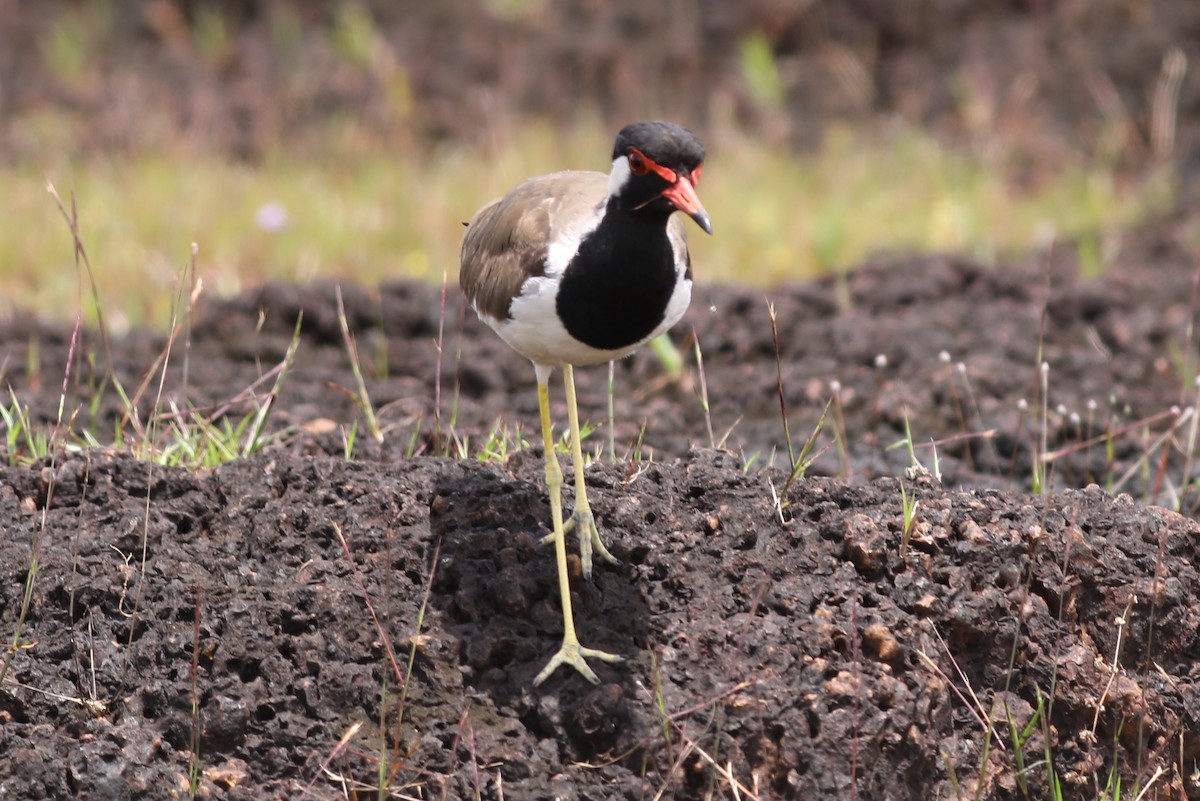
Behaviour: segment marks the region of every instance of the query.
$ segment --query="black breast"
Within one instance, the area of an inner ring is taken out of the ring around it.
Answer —
[[[608,213],[595,230],[583,240],[577,253],[564,272],[557,298],[557,312],[569,334],[584,344],[597,349],[615,350],[632,346],[645,338],[661,323],[676,282],[674,254],[664,220],[638,218],[631,215]]]

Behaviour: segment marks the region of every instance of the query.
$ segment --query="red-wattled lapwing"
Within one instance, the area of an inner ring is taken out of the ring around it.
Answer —
[[[680,209],[711,235],[712,224],[695,191],[706,152],[697,137],[680,126],[664,122],[638,122],[623,128],[615,139],[611,174],[581,171],[560,172],[528,180],[478,211],[468,224],[461,251],[460,285],[473,308],[512,348],[533,362],[536,375],[553,532],[545,539],[554,542],[564,624],[563,645],[533,681],[538,686],[561,664],[571,665],[593,684],[600,681],[585,659],[619,662],[620,656],[580,646],[574,629],[564,535],[573,528],[578,533],[583,574],[590,579],[593,548],[605,561],[616,562],[602,542],[587,501],[573,373],[574,365],[594,365],[623,357],[673,326],[690,303],[692,276],[683,223],[671,214]],[[562,474],[557,461],[551,429],[548,380],[555,367],[562,367],[571,439],[576,492],[573,513],[564,526],[561,501]]]

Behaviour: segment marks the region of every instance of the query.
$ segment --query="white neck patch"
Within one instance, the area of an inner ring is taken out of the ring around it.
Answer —
[[[619,196],[629,181],[631,174],[628,157],[626,156],[620,156],[613,161],[612,169],[610,175],[609,182],[608,195],[610,198]]]

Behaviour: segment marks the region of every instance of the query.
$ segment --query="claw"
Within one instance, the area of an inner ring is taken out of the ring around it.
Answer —
[[[604,561],[614,565],[620,564],[619,560],[607,549],[600,534],[592,513],[588,510],[581,510],[576,508],[569,519],[565,521],[563,530],[565,534],[577,529],[579,533],[581,562],[584,576],[590,580],[592,572],[593,553],[598,554]],[[542,544],[550,544],[554,542],[555,534],[551,532],[541,539]]]
[[[571,517],[564,525],[564,533],[577,528],[580,545],[580,551],[583,573],[585,577],[590,579],[592,571],[592,559],[593,551],[610,564],[619,564],[619,560],[613,556],[604,544],[590,509],[576,507]]]
[[[537,686],[543,683],[560,665],[568,665],[574,668],[586,679],[594,685],[598,685],[601,681],[584,659],[591,658],[596,659],[609,663],[617,663],[625,661],[623,657],[595,649],[584,648],[577,642],[565,641],[560,648],[534,680],[532,685]]]

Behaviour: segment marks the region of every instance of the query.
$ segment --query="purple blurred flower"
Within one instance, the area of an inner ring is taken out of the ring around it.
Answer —
[[[260,206],[256,214],[256,223],[262,231],[270,233],[278,232],[288,225],[291,220],[287,210],[282,204],[275,202],[269,202]]]

